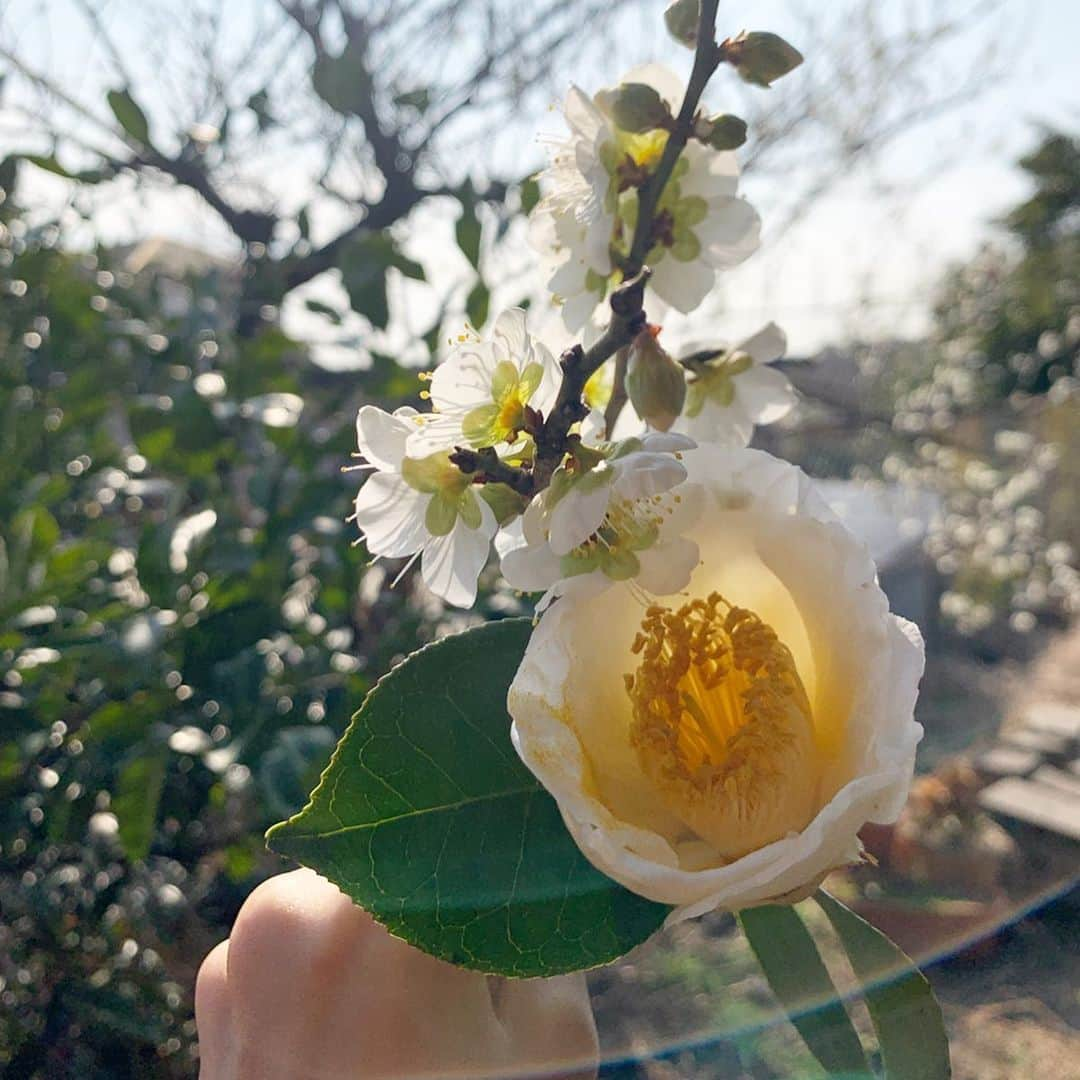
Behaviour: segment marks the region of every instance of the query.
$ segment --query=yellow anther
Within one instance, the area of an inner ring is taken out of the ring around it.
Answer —
[[[671,611],[655,604],[648,608],[630,650],[640,658],[636,672],[625,680],[634,715],[629,737],[645,775],[652,781],[664,803],[694,835],[712,844],[723,857],[736,858],[806,826],[816,803],[817,772],[811,708],[790,651],[754,612],[733,606],[716,592]]]

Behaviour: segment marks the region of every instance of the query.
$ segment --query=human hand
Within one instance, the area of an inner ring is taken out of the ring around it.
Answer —
[[[201,1055],[201,1080],[367,1080],[371,1078],[559,1076],[594,1076],[598,1040],[582,974],[547,979],[511,980],[491,978],[441,962],[396,939],[326,880],[306,868],[272,878],[253,891],[238,915],[231,937],[214,948],[202,963],[195,992]]]

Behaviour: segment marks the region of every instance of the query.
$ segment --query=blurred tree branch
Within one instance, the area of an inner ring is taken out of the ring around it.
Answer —
[[[557,91],[574,56],[598,58],[606,36],[625,29],[619,19],[642,6],[640,0],[543,0],[529,7],[500,0],[421,0],[407,5],[381,0],[278,0],[254,12],[237,41],[229,10],[217,0],[202,0],[168,22],[169,0],[145,10],[91,0],[75,0],[120,87],[147,112],[149,138],[139,140],[86,91],[76,91],[67,71],[49,71],[18,46],[18,0],[0,23],[0,55],[12,71],[6,97],[29,122],[21,136],[28,154],[45,142],[62,167],[85,182],[134,175],[140,187],[166,180],[193,193],[224,222],[241,251],[243,291],[238,319],[244,333],[254,333],[266,308],[277,309],[289,292],[347,260],[357,244],[396,225],[431,197],[461,198],[464,214],[483,202],[495,209],[501,232],[515,209],[516,182],[491,160],[498,132],[526,107],[535,111],[537,90]],[[925,120],[969,101],[1001,72],[991,50],[1004,36],[992,31],[1002,0],[976,0],[882,14],[870,0],[824,9],[790,0],[804,30],[790,34],[813,60],[781,90],[765,96],[725,85],[753,133],[743,164],[757,174],[801,178],[783,189],[784,202],[769,231],[776,237],[861,163]],[[132,30],[118,17],[121,12],[159,19],[147,36],[155,81],[148,80],[146,59],[130,49]],[[940,60],[961,39],[987,45],[958,69]],[[378,324],[386,305],[378,290],[357,309]],[[484,178],[463,188],[471,172]]]

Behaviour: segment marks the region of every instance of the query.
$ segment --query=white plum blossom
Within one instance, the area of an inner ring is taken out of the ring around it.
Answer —
[[[905,803],[921,728],[912,715],[925,655],[917,628],[890,613],[868,551],[834,516],[800,469],[758,451],[704,445],[685,454],[689,481],[702,487],[701,513],[687,535],[701,555],[683,595],[644,605],[637,591],[620,584],[584,595],[569,589],[540,619],[509,692],[513,742],[521,758],[558,802],[564,821],[582,852],[601,871],[642,897],[673,906],[672,922],[717,908],[731,910],[808,895],[830,870],[861,859],[858,831],[868,822],[891,823]]]
[[[525,311],[516,307],[502,312],[484,337],[469,332],[463,333],[442,363],[432,373],[428,392],[432,407],[431,413],[417,414],[408,446],[410,456],[422,456],[459,445],[477,449],[514,443],[526,422],[526,407],[545,413],[557,396],[559,373],[558,365],[547,347],[527,331]]]
[[[449,451],[441,450],[418,458],[407,455],[407,442],[416,431],[419,414],[407,407],[390,414],[374,406],[364,406],[357,416],[357,433],[360,452],[374,470],[361,485],[355,504],[355,517],[369,551],[376,556],[399,558],[420,555],[422,579],[431,591],[453,605],[468,608],[475,602],[478,576],[486,563],[497,524],[495,514],[470,479],[449,460]]]
[[[770,322],[755,334],[732,347],[697,350],[681,360],[688,370],[689,381],[683,414],[674,427],[686,433],[697,441],[744,447],[749,444],[755,425],[772,424],[787,415],[797,402],[796,392],[785,375],[768,365],[782,357],[786,349],[786,335],[775,323]]]
[[[606,296],[619,258],[628,256],[638,212],[638,189],[658,167],[669,135],[664,128],[637,134],[618,129],[609,111],[610,91],[601,92],[592,100],[573,87],[564,108],[571,136],[558,145],[545,175],[547,193],[534,212],[530,240],[549,263],[549,286],[561,304],[564,321],[570,331],[580,331]],[[715,151],[692,139],[682,152],[655,208],[652,237],[644,260],[654,272],[649,286],[659,299],[685,313],[696,308],[714,285],[716,272],[739,264],[759,246],[759,217],[748,202],[736,196],[739,168],[733,152]],[[630,71],[624,81],[651,85],[674,111],[679,108],[684,89],[679,79],[664,67],[652,64]]]
[[[613,581],[634,580],[644,591],[665,593],[676,590],[688,581],[697,559],[697,545],[680,535],[688,528],[695,508],[694,488],[685,484],[687,473],[680,457],[695,444],[684,436],[652,432],[636,438],[591,446],[582,441],[555,473],[550,486],[535,497],[521,517],[505,527],[496,539],[503,576],[512,587],[524,591],[547,591],[540,604],[541,610],[570,585],[599,588]],[[601,421],[592,416],[582,430],[586,439]],[[668,493],[682,484],[682,492],[674,497]]]

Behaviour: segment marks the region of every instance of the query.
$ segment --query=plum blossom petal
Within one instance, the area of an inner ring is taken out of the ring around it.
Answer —
[[[631,133],[617,127],[610,108],[615,91],[603,90],[591,100],[575,87],[569,93],[563,108],[570,138],[556,143],[550,165],[541,178],[546,193],[533,212],[529,240],[543,259],[550,289],[561,305],[565,325],[574,334],[588,325],[613,284],[620,258],[629,255],[637,216],[640,186],[659,166],[668,137],[664,130]],[[654,299],[687,313],[698,306],[714,286],[717,272],[739,264],[759,246],[760,220],[751,205],[737,195],[739,168],[734,153],[715,151],[692,139],[682,152],[654,210],[655,234],[644,260],[654,270],[649,289],[651,310]],[[649,64],[627,73],[623,80],[653,86],[673,110],[680,106],[685,88],[677,76],[659,65]]]
[[[749,444],[755,425],[772,424],[787,415],[797,402],[796,392],[785,375],[769,365],[783,356],[787,338],[776,324],[770,322],[755,334],[731,347],[689,348],[682,362],[690,369],[685,411],[673,426],[700,441],[726,445],[744,446]]]
[[[406,409],[390,415],[370,405],[361,409],[357,421],[359,448],[373,470],[362,484],[355,501],[355,519],[369,551],[376,556],[391,558],[421,556],[421,576],[430,589],[449,603],[468,608],[475,600],[478,577],[486,561],[498,523],[487,501],[477,497],[472,480],[460,471],[443,450],[417,459],[405,452],[415,432],[416,413]]]
[[[407,445],[409,456],[421,457],[460,445],[478,448],[513,444],[526,420],[526,408],[547,411],[558,391],[559,372],[555,359],[545,345],[527,331],[525,311],[514,308],[501,312],[484,337],[468,331],[461,334],[450,352],[431,376],[429,392],[433,412],[415,415]]]

